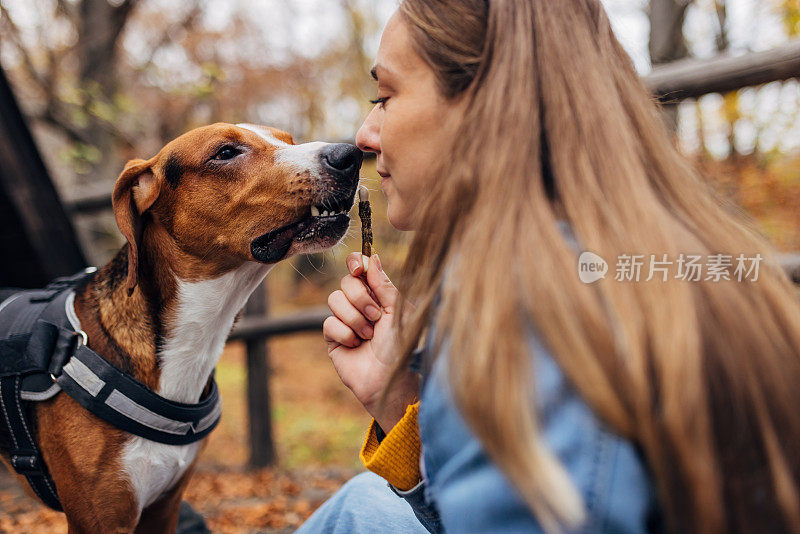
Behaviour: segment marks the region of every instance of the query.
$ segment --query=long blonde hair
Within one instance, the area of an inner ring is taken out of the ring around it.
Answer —
[[[783,532],[800,530],[800,305],[790,280],[774,264],[774,251],[741,210],[719,199],[674,146],[659,117],[657,107],[615,37],[599,0],[404,0],[399,7],[419,53],[435,71],[443,96],[470,100],[451,152],[442,154],[440,170],[403,269],[401,292],[418,307],[400,327],[406,364],[426,326],[433,321],[449,343],[449,381],[459,409],[496,464],[505,472],[545,528],[551,531],[582,521],[581,500],[562,467],[543,444],[531,392],[530,328],[534,329],[582,397],[611,428],[641,447],[658,489],[659,500],[670,530],[685,532]],[[583,247],[614,263],[621,254],[676,258],[681,254],[764,256],[758,280],[645,281],[615,282],[613,274],[590,286],[579,281],[576,254],[557,227],[557,219],[567,220]]]

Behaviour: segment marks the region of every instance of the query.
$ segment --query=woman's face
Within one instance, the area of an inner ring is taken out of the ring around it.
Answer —
[[[384,31],[377,55],[377,61],[372,73],[378,84],[378,102],[367,117],[356,137],[357,145],[363,150],[377,154],[377,170],[382,178],[381,187],[388,201],[388,219],[395,228],[402,230],[416,230],[419,203],[437,177],[433,175],[438,158],[443,157],[457,126],[457,118],[461,112],[459,99],[447,100],[439,92],[433,70],[414,50],[409,32],[399,11],[389,21]]]

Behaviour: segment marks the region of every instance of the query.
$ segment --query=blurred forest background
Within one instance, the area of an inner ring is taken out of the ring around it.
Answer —
[[[11,80],[50,171],[64,200],[84,192],[109,190],[128,158],[153,156],[167,141],[194,127],[218,121],[262,123],[290,131],[298,141],[351,141],[376,92],[368,73],[378,45],[380,31],[397,4],[391,0],[0,0],[0,62]],[[336,378],[319,333],[273,339],[269,344],[279,467],[253,473],[244,471],[247,458],[244,349],[231,342],[216,373],[226,402],[223,421],[211,438],[187,497],[207,518],[214,532],[288,532],[358,468],[357,452],[369,419]],[[721,190],[748,210],[782,251],[800,251],[800,84],[795,80],[687,101],[668,113],[681,148]],[[767,50],[800,34],[800,0],[604,0],[617,34],[643,76],[654,66],[680,59]],[[361,247],[356,231],[342,244],[324,255],[296,258],[277,267],[268,278],[271,312],[277,314],[322,304],[346,271],[341,264],[347,252]],[[64,531],[63,519],[25,498],[0,476],[0,531],[12,532]],[[74,216],[81,242],[92,264],[103,264],[122,242],[110,213]],[[382,195],[374,194],[376,246],[390,275],[400,267],[408,240],[388,226]],[[379,190],[373,162],[366,162],[362,175],[367,186]]]

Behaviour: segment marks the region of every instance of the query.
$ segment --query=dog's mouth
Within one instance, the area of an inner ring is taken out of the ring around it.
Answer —
[[[273,264],[283,259],[291,252],[300,252],[304,253],[319,252],[335,245],[344,235],[349,227],[350,219],[349,212],[354,204],[355,190],[343,198],[332,198],[309,207],[307,214],[299,220],[267,233],[254,240],[251,244],[251,255],[259,262]]]

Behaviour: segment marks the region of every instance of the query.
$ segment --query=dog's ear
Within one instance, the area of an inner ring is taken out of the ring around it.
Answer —
[[[160,193],[160,183],[156,178],[152,166],[152,162],[139,159],[127,163],[122,173],[117,180],[113,191],[112,200],[116,221],[121,232],[127,240],[129,245],[128,256],[128,268],[126,285],[129,297],[133,292],[138,282],[138,259],[142,236],[142,215],[153,205]]]

